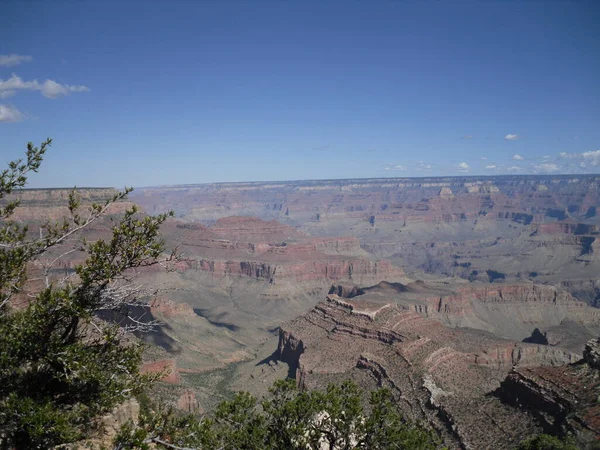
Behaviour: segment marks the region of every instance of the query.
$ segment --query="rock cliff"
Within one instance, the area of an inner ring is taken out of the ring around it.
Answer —
[[[598,236],[600,224],[600,178],[596,175],[407,178],[298,181],[271,183],[227,183],[147,188],[133,195],[151,213],[173,208],[187,221],[195,221],[210,225],[232,215],[255,216],[269,222],[274,219],[312,236],[321,238],[351,236],[359,239],[361,248],[402,267],[413,279],[420,271],[443,276],[456,276],[473,281],[511,282],[527,280],[566,287],[579,299],[591,304],[600,303],[600,294],[593,289],[582,289],[581,283],[596,278],[600,265]],[[281,230],[273,229],[273,236],[281,236]],[[354,243],[344,252],[355,252]],[[322,246],[317,251],[328,253]]]
[[[367,386],[388,386],[398,397],[400,405],[406,415],[417,420],[426,420],[440,433],[451,448],[513,448],[523,437],[543,429],[542,425],[526,412],[516,409],[493,394],[515,366],[520,369],[544,367],[552,368],[576,362],[582,356],[563,348],[518,342],[496,337],[486,332],[465,328],[453,328],[392,299],[368,293],[344,299],[332,293],[308,313],[283,325],[280,331],[277,357],[290,365],[296,376],[297,383],[309,387],[317,387],[330,381],[350,377]],[[483,295],[478,291],[469,294],[491,302],[494,296]],[[523,296],[531,301],[536,301],[535,291]],[[414,286],[413,291],[424,290],[424,286]]]
[[[514,368],[502,383],[495,394],[505,402],[525,411],[540,424],[547,432],[575,434],[583,448],[598,448],[600,444],[600,404],[597,399],[600,392],[600,339],[594,339],[587,342],[583,359],[574,364],[555,367]]]

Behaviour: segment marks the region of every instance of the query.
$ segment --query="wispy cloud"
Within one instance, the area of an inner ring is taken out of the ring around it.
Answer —
[[[600,166],[600,150],[593,151],[589,151],[581,153],[571,153],[563,152],[559,153],[558,157],[558,161],[561,166],[569,169],[574,171],[574,168],[579,168],[584,169],[592,167],[596,167]]]
[[[407,167],[403,165],[398,165],[400,164],[392,165],[390,164],[385,167],[385,170],[392,170],[403,171],[407,170]]]
[[[466,156],[462,162],[444,162],[436,161],[430,162],[421,160],[417,161],[388,162],[380,166],[387,171],[389,176],[422,176],[426,174],[444,175],[471,174],[515,174],[519,175],[526,174],[572,174],[595,173],[600,174],[600,148],[582,152],[567,152],[544,154],[527,153],[526,155],[514,154],[497,159],[498,155],[491,154],[487,156],[474,155]],[[397,175],[392,174],[399,171]]]
[[[26,55],[10,54],[8,55],[0,55],[0,67],[9,67],[16,66],[22,63],[31,61],[33,57]]]
[[[516,134],[508,134],[504,136],[505,141],[506,140],[510,140],[510,141],[519,139],[519,136]]]
[[[467,172],[470,170],[470,166],[466,162],[462,162],[457,165],[457,167],[458,171],[463,172]]]
[[[10,96],[15,95],[18,90],[40,91],[45,97],[53,99],[66,95],[72,92],[85,92],[90,91],[88,87],[81,85],[73,85],[61,84],[49,79],[42,83],[40,83],[36,80],[30,81],[25,81],[13,73],[12,77],[5,80],[0,79],[0,98],[6,98]]]
[[[12,106],[8,105],[0,104],[0,123],[18,122],[24,119],[25,115],[16,108]]]
[[[466,140],[474,139],[473,138],[473,136],[471,135],[465,135],[461,137],[461,139]]]
[[[432,169],[432,165],[423,161],[418,161],[416,164],[415,170],[419,171],[428,170]]]
[[[535,165],[534,167],[534,171],[538,172],[549,173],[557,172],[561,169],[560,168],[557,164],[553,163],[541,163],[543,164]]]
[[[560,152],[558,156],[563,159],[576,159],[578,156],[579,155],[574,153]]]

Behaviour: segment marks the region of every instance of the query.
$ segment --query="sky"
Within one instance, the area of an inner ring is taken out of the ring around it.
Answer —
[[[30,187],[115,186],[144,186],[207,182],[458,175],[600,173],[600,1],[460,1],[300,1],[190,1],[18,1],[0,1],[0,165],[21,156],[29,140],[38,143],[50,136],[54,141],[39,173],[30,177]]]

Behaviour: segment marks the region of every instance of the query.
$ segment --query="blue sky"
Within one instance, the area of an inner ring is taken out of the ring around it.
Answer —
[[[31,178],[32,186],[132,186],[229,181],[515,173],[600,173],[600,1],[439,1],[435,2],[387,1],[96,1],[21,2],[6,0],[0,4],[0,163],[18,157],[27,142],[53,137],[55,142],[40,173]]]

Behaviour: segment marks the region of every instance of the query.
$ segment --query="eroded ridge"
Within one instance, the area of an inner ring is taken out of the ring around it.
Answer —
[[[368,385],[382,385],[391,388],[405,414],[413,419],[427,421],[440,433],[451,448],[512,448],[525,436],[545,429],[543,424],[525,408],[517,408],[496,394],[502,382],[516,370],[554,370],[558,367],[574,363],[580,359],[580,355],[560,347],[525,343],[496,337],[487,332],[464,328],[452,328],[409,305],[378,295],[360,295],[350,298],[342,298],[335,294],[331,294],[308,313],[287,323],[280,331],[278,357],[295,368],[297,383],[310,388],[321,386],[329,381],[349,377]]]

